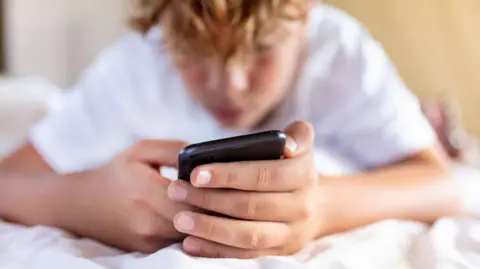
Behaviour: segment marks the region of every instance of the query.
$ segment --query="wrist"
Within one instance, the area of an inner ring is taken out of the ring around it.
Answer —
[[[316,199],[315,209],[317,210],[316,226],[315,224],[316,231],[315,232],[316,238],[320,238],[329,234],[328,230],[330,230],[329,225],[330,227],[330,213],[325,210],[330,211],[331,198],[331,194],[329,188],[329,186],[321,176],[318,176],[318,187],[315,195]]]
[[[72,174],[61,178],[55,188],[50,211],[52,226],[77,234],[84,235],[86,234],[84,222],[85,222],[85,213],[90,213],[92,207],[91,203],[95,203],[87,198],[90,192],[90,184],[93,172],[86,172],[84,173]]]
[[[64,220],[69,214],[68,210],[75,196],[75,190],[68,176],[60,176],[52,172],[42,174],[34,172],[30,173],[3,174],[0,180],[0,218],[4,218],[5,220],[26,225],[37,225],[52,226],[61,228],[65,225]]]
[[[319,176],[318,190],[317,195],[316,206],[318,213],[317,238],[323,237],[332,234],[343,231],[349,220],[348,204],[345,202],[349,200],[348,187],[342,185],[342,180],[338,178],[325,177]]]

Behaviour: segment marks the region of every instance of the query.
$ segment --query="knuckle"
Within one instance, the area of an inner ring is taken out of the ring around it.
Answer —
[[[303,219],[307,219],[311,217],[314,211],[314,208],[312,198],[309,196],[306,197],[302,199],[299,199],[300,203],[299,202],[299,206],[297,209],[297,213],[299,218]]]
[[[137,210],[145,207],[148,203],[146,199],[146,195],[145,188],[140,186],[136,188],[131,190],[128,196],[127,197],[127,202],[133,210]]]
[[[219,248],[213,248],[211,251],[211,255],[209,255],[213,258],[222,259],[220,258],[225,258],[228,256]]]
[[[211,201],[211,197],[205,193],[190,193],[189,196],[194,200],[198,200],[199,204],[200,207],[206,209],[211,209],[212,202]]]
[[[159,250],[160,248],[158,245],[148,241],[141,241],[143,242],[139,243],[137,249],[142,253],[148,254],[152,254]]]
[[[157,171],[153,169],[147,169],[149,170],[145,171],[145,178],[147,179],[148,183],[153,182],[157,182],[160,177],[161,177],[158,171]]]
[[[122,163],[121,164],[121,165],[125,165],[129,163],[131,163],[135,161],[135,156],[139,155],[138,154],[138,152],[134,149],[133,148],[128,150],[122,154],[118,156]]]
[[[279,251],[279,255],[282,256],[291,256],[296,254],[304,248],[305,246],[302,244],[297,243],[297,244],[290,245],[280,249]]]
[[[235,177],[233,172],[229,169],[227,172],[227,174],[225,182],[225,186],[228,188],[233,187],[235,184]]]
[[[305,165],[303,158],[294,158],[296,159],[291,159],[282,167],[284,172],[290,172],[291,175],[303,176],[303,175],[307,169],[304,169]]]
[[[126,151],[126,158],[130,159],[134,159],[138,154],[138,153],[142,151],[146,142],[143,140],[141,141],[140,141],[135,144]]]
[[[141,239],[147,239],[152,237],[155,236],[157,230],[155,221],[151,218],[144,216],[138,215],[137,217],[133,218],[132,226],[132,230],[135,236]]]
[[[266,168],[262,167],[257,169],[256,178],[256,187],[259,189],[263,189],[268,187],[271,183],[271,179],[272,179],[270,170]]]
[[[150,146],[153,142],[153,140],[148,139],[145,139],[141,140],[135,144],[133,148],[138,149],[146,148]]]
[[[299,218],[304,219],[308,219],[311,215],[311,211],[309,207],[309,206],[304,203],[305,204],[302,204],[298,210],[298,214]]]
[[[257,203],[255,201],[251,200],[247,203],[247,209],[246,214],[247,218],[254,219],[257,217],[258,207]]]
[[[308,240],[304,240],[303,236],[297,233],[290,233],[289,235],[285,237],[282,244],[278,247],[276,249],[277,254],[281,256],[289,256],[297,254],[300,251],[305,248],[308,243]]]
[[[187,147],[191,144],[190,143],[183,141],[182,140],[179,144],[180,149],[182,149]]]
[[[258,258],[266,256],[260,251],[242,251],[236,255],[236,258],[241,259],[249,259]]]
[[[309,171],[303,176],[305,176],[307,180],[306,180],[309,186],[316,185],[318,182],[318,177],[316,175],[316,171],[314,169],[308,170],[306,168],[306,171]]]
[[[259,208],[258,204],[255,200],[251,199],[246,199],[245,201],[239,202],[235,209],[235,212],[239,212],[242,218],[249,219],[255,219],[258,215],[258,208]]]
[[[213,222],[207,222],[209,221],[203,223],[205,223],[205,234],[207,238],[214,238],[216,235],[218,231],[218,229],[217,225]]]
[[[130,159],[134,156],[136,155],[137,149],[138,146],[136,145],[133,146],[125,150],[122,155],[126,157],[124,158]]]
[[[148,204],[149,198],[150,200],[153,185],[151,183],[152,181],[148,179],[153,176],[147,173],[144,178],[144,179],[148,180],[142,180],[140,178],[136,180],[135,184],[129,184],[129,188],[128,193],[130,193],[130,200],[134,205],[136,207],[140,205]]]
[[[128,149],[125,153],[125,156],[127,160],[135,160],[137,156],[141,154],[144,150],[149,148],[152,146],[153,142],[153,140],[144,139],[139,141]]]
[[[149,238],[155,235],[155,229],[151,222],[146,222],[142,224],[138,224],[135,228],[135,233],[141,238]]]
[[[259,239],[259,232],[256,230],[252,229],[247,232],[244,237],[244,242],[246,246],[246,247],[255,249],[258,245]]]
[[[250,229],[249,231],[245,233],[243,240],[244,243],[246,248],[251,249],[261,249],[265,247],[263,246],[266,246],[265,238],[264,237],[260,231],[256,229]]]

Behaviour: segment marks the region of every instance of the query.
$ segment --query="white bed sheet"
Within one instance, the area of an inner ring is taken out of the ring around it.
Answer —
[[[182,269],[199,268],[219,269],[224,268],[328,268],[339,269],[362,268],[387,268],[391,269],[410,268],[426,269],[441,268],[480,268],[480,221],[468,219],[442,219],[430,228],[422,224],[408,222],[386,221],[347,233],[325,238],[313,243],[297,255],[290,257],[267,257],[254,260],[212,259],[201,259],[188,256],[183,253],[178,245],[162,250],[152,255],[128,254],[85,239],[76,239],[61,231],[45,227],[28,228],[4,223],[0,223],[0,268],[76,268],[89,269],[112,268],[132,269],[165,268],[178,268]]]
[[[480,220],[473,219],[441,219],[431,227],[420,223],[396,221],[385,221],[347,233],[324,238],[312,243],[297,255],[290,257],[267,257],[254,260],[210,259],[202,259],[191,257],[183,253],[178,244],[149,256],[136,253],[125,253],[91,240],[75,238],[65,232],[50,227],[35,227],[29,228],[0,221],[0,269],[8,268],[21,269],[27,268],[118,269],[178,268],[182,269],[199,268],[217,269],[224,268],[317,268],[334,269],[373,268],[404,269],[408,268],[423,269],[480,268]],[[454,165],[455,177],[462,183],[465,200],[465,206],[469,209],[472,216],[480,217],[480,171],[461,165]]]

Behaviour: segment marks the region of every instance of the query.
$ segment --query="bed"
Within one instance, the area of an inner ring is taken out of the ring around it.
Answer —
[[[419,223],[395,221],[386,221],[343,234],[336,235],[313,242],[297,255],[289,257],[267,257],[254,260],[240,260],[224,259],[215,260],[195,258],[185,255],[178,244],[148,256],[136,253],[125,253],[90,240],[75,238],[65,232],[47,227],[35,227],[29,228],[6,223],[0,223],[0,268],[80,268],[84,269],[119,268],[125,269],[169,268],[189,269],[194,268],[249,268],[326,268],[339,269],[362,268],[403,268],[431,269],[436,268],[480,268],[480,221],[472,219],[441,219],[431,227]]]
[[[210,268],[326,268],[339,269],[362,268],[417,268],[421,269],[440,268],[480,268],[480,221],[473,217],[480,216],[480,170],[475,167],[475,154],[464,154],[463,152],[475,152],[477,145],[459,146],[458,140],[449,136],[445,141],[450,141],[447,150],[451,156],[455,179],[462,182],[465,200],[471,213],[472,218],[458,219],[440,219],[432,227],[420,223],[391,220],[378,223],[346,233],[327,237],[312,243],[298,254],[290,257],[269,257],[253,260],[233,260],[227,259],[213,260],[190,257],[183,253],[179,245],[175,245],[149,256],[136,253],[126,253],[85,238],[77,238],[64,231],[49,227],[26,227],[5,222],[0,219],[0,268],[80,268],[85,269],[118,268],[127,269],[132,268]],[[12,149],[26,133],[30,125],[41,117],[43,102],[59,92],[43,80],[33,79],[19,81],[4,80],[0,86],[0,130],[5,130],[0,136],[0,154],[5,153]],[[436,127],[436,130],[452,130],[451,125],[444,122]],[[427,116],[440,115],[433,112],[428,104],[425,108]],[[6,126],[15,127],[6,132]],[[20,111],[23,116],[19,117]]]

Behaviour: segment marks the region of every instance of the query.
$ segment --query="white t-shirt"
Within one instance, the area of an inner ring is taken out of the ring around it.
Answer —
[[[435,143],[436,137],[420,110],[418,100],[405,86],[382,48],[357,21],[337,9],[324,5],[316,5],[311,11],[309,23],[308,52],[296,84],[264,129],[283,129],[295,120],[307,120],[313,124],[316,131],[315,154],[318,171],[322,173],[339,174],[381,166],[404,158]],[[130,35],[103,51],[74,88],[52,102],[47,116],[31,130],[31,142],[48,163],[59,173],[67,173],[85,170],[100,166],[110,160],[118,153],[144,138],[185,140],[192,143],[232,136],[240,133],[222,129],[208,113],[189,96],[180,77],[160,43],[161,31],[155,28],[146,37],[136,33]]]

